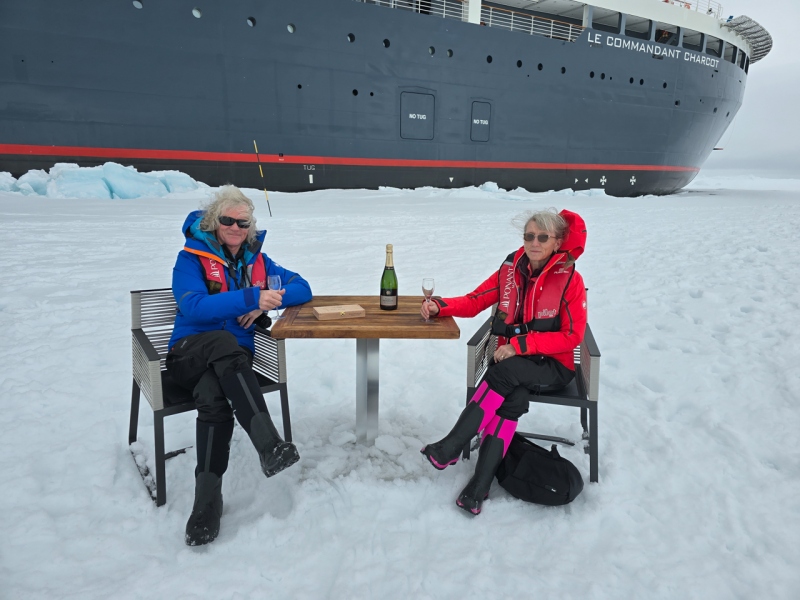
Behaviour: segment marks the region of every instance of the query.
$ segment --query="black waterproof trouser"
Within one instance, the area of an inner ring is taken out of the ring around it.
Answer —
[[[220,384],[220,379],[238,371],[251,369],[252,355],[249,349],[239,346],[234,335],[228,331],[218,330],[191,335],[182,339],[169,351],[165,363],[168,373],[176,383],[192,392],[197,408],[199,421],[210,423],[225,423],[233,419],[233,410]],[[263,404],[263,398],[259,393],[258,397]]]
[[[516,421],[524,414],[528,412],[530,393],[563,388],[574,378],[574,372],[553,358],[540,355],[536,356],[514,356],[490,365],[485,380],[488,386],[505,399],[496,414],[503,418]]]

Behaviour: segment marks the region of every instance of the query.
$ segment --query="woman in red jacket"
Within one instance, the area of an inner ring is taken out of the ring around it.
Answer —
[[[498,345],[484,379],[451,431],[440,441],[426,445],[421,451],[435,468],[441,470],[455,463],[465,445],[479,432],[483,436],[474,475],[455,502],[459,507],[473,514],[479,514],[501,460],[507,451],[519,417],[528,411],[528,398],[531,392],[564,387],[574,378],[573,350],[582,342],[586,324],[586,297],[583,279],[574,266],[575,260],[582,254],[586,238],[584,219],[574,213],[564,210],[560,213],[542,211],[532,214],[525,223],[522,248],[509,255],[498,270],[469,295],[453,298],[434,298],[431,303],[422,303],[421,313],[425,318],[440,316],[473,317],[490,306],[498,304],[491,331],[498,336]]]

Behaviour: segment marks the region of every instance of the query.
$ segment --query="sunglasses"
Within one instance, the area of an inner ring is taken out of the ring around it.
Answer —
[[[240,229],[249,229],[251,222],[246,219],[235,219],[231,217],[225,216],[219,216],[218,220],[221,225],[227,226],[231,226],[237,224]]]
[[[532,233],[525,233],[523,236],[524,241],[529,242],[536,240],[542,244],[546,243],[551,238],[555,238],[555,236],[551,236],[545,233],[536,234]]]

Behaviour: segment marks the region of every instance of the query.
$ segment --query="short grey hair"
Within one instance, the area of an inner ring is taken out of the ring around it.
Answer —
[[[231,185],[227,185],[222,187],[215,193],[210,202],[205,208],[205,212],[203,217],[199,226],[200,230],[208,232],[216,232],[220,225],[218,219],[225,211],[234,208],[246,208],[249,216],[250,226],[247,233],[246,243],[249,244],[253,242],[256,236],[256,219],[254,213],[255,208],[253,202],[246,196],[241,191],[238,187]]]
[[[529,224],[533,222],[538,228],[551,233],[559,240],[563,240],[567,234],[568,228],[568,222],[553,208],[549,209],[526,213],[514,219],[515,223],[521,224],[522,234],[526,231]]]

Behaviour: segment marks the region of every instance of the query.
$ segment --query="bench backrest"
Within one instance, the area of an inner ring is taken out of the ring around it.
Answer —
[[[131,329],[142,329],[160,356],[162,369],[164,359],[168,351],[167,345],[172,333],[177,307],[171,288],[164,288],[160,289],[131,291]]]
[[[584,339],[580,345],[574,349],[574,359],[576,370],[576,374],[579,378],[579,389],[583,387],[589,400],[597,401],[599,396],[599,379],[600,353],[590,328],[587,322]],[[497,337],[491,333],[491,316],[473,336],[468,343],[467,374],[467,388],[476,388],[484,376],[497,346]]]
[[[131,291],[131,330],[141,330],[146,336],[157,353],[160,361],[160,370],[165,370],[164,363],[168,350],[168,343],[172,333],[177,307],[171,288],[162,288],[158,289]],[[272,338],[266,330],[256,327],[255,338],[255,352],[253,366],[255,371],[278,383],[285,383],[287,378],[285,362],[285,341]]]

